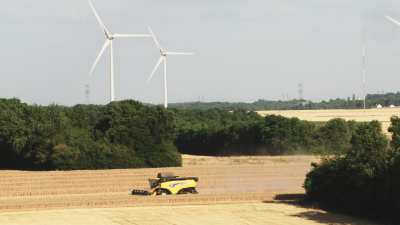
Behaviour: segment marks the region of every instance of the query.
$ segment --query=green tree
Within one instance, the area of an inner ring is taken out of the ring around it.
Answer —
[[[345,120],[341,119],[333,119],[328,121],[325,125],[319,128],[316,134],[317,138],[321,145],[322,145],[323,149],[322,153],[332,154],[333,153],[343,154],[351,147],[350,141],[352,136],[352,132],[349,127],[349,124]]]
[[[389,128],[389,132],[393,133],[392,134],[391,145],[395,150],[399,150],[400,148],[400,118],[396,116],[392,116],[394,117],[391,117],[391,125]]]

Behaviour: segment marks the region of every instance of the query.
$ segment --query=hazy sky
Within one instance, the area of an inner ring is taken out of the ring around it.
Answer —
[[[382,16],[388,14],[400,20],[400,0],[218,0],[148,0],[144,1],[120,0],[95,0],[95,4],[102,18],[113,33],[145,33],[147,25],[151,25],[163,45],[170,50],[195,51],[197,55],[185,57],[170,57],[168,63],[170,102],[195,101],[254,101],[258,99],[281,99],[284,93],[297,98],[297,83],[303,83],[305,98],[315,100],[349,96],[354,93],[361,94],[361,51],[364,26],[367,32],[368,69],[367,80],[369,93],[400,90],[400,29],[387,21]],[[93,77],[88,77],[88,72],[105,38],[100,30],[86,0],[2,0],[0,10],[0,98],[17,97],[28,103],[46,104],[53,103],[71,105],[85,102],[84,85],[90,83],[91,103],[103,104],[109,100],[109,53],[105,54],[98,66]],[[115,40],[116,74],[116,96],[118,100],[130,98],[153,103],[161,103],[163,99],[161,69],[150,84],[146,84],[146,80],[158,58],[159,54],[151,39]]]

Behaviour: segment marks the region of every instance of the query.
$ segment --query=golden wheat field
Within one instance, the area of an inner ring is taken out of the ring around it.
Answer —
[[[144,224],[191,224],[195,225],[210,224],[294,224],[298,225],[315,224],[368,224],[349,217],[329,213],[319,210],[302,208],[294,205],[277,203],[276,196],[288,196],[305,193],[302,186],[306,174],[310,169],[310,163],[318,161],[316,157],[309,156],[245,157],[208,157],[183,155],[183,167],[177,168],[71,171],[36,172],[18,171],[0,171],[0,224]],[[129,193],[132,188],[147,189],[147,179],[155,176],[157,172],[169,172],[184,176],[196,176],[200,178],[197,195],[161,196],[133,196]]]
[[[286,117],[296,117],[303,120],[313,121],[320,122],[324,122],[334,118],[341,118],[347,120],[352,120],[361,122],[365,122],[369,121],[376,120],[382,123],[383,131],[387,134],[387,130],[390,125],[390,118],[393,116],[400,116],[400,108],[383,108],[379,109],[375,108],[373,109],[344,109],[322,110],[286,110],[264,111],[258,111],[259,114],[263,116],[270,115],[280,115]]]

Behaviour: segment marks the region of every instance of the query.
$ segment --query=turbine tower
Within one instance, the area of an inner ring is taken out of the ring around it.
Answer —
[[[363,34],[363,38],[362,55],[362,73],[363,91],[363,109],[366,109],[366,78],[367,68],[366,55],[366,33],[364,29]]]
[[[91,0],[88,0],[90,6],[99,24],[101,29],[104,33],[106,39],[104,44],[101,49],[99,54],[95,60],[95,61],[90,71],[90,75],[92,75],[100,59],[108,47],[110,48],[110,102],[114,101],[115,99],[114,78],[114,55],[113,42],[115,38],[131,38],[148,37],[152,37],[148,34],[122,34],[112,33],[105,25],[100,17]]]
[[[161,63],[163,63],[164,67],[164,107],[168,109],[168,95],[167,76],[167,56],[172,55],[194,55],[194,53],[182,52],[170,52],[163,48],[160,44],[156,36],[152,30],[151,27],[147,27],[152,37],[155,44],[159,50],[161,55],[157,63],[147,81],[147,82],[151,82],[150,81],[157,70]]]
[[[91,85],[87,84],[85,86],[85,96],[86,104],[88,104],[89,106],[90,102],[90,86]]]

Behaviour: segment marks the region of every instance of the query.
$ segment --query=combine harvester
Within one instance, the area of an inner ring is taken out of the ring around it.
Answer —
[[[197,187],[198,177],[182,177],[176,176],[172,173],[158,173],[157,178],[153,179],[149,179],[150,191],[142,190],[135,190],[137,189],[132,190],[132,195],[149,195],[153,196],[158,195],[165,195],[188,194],[197,194],[196,185]]]

